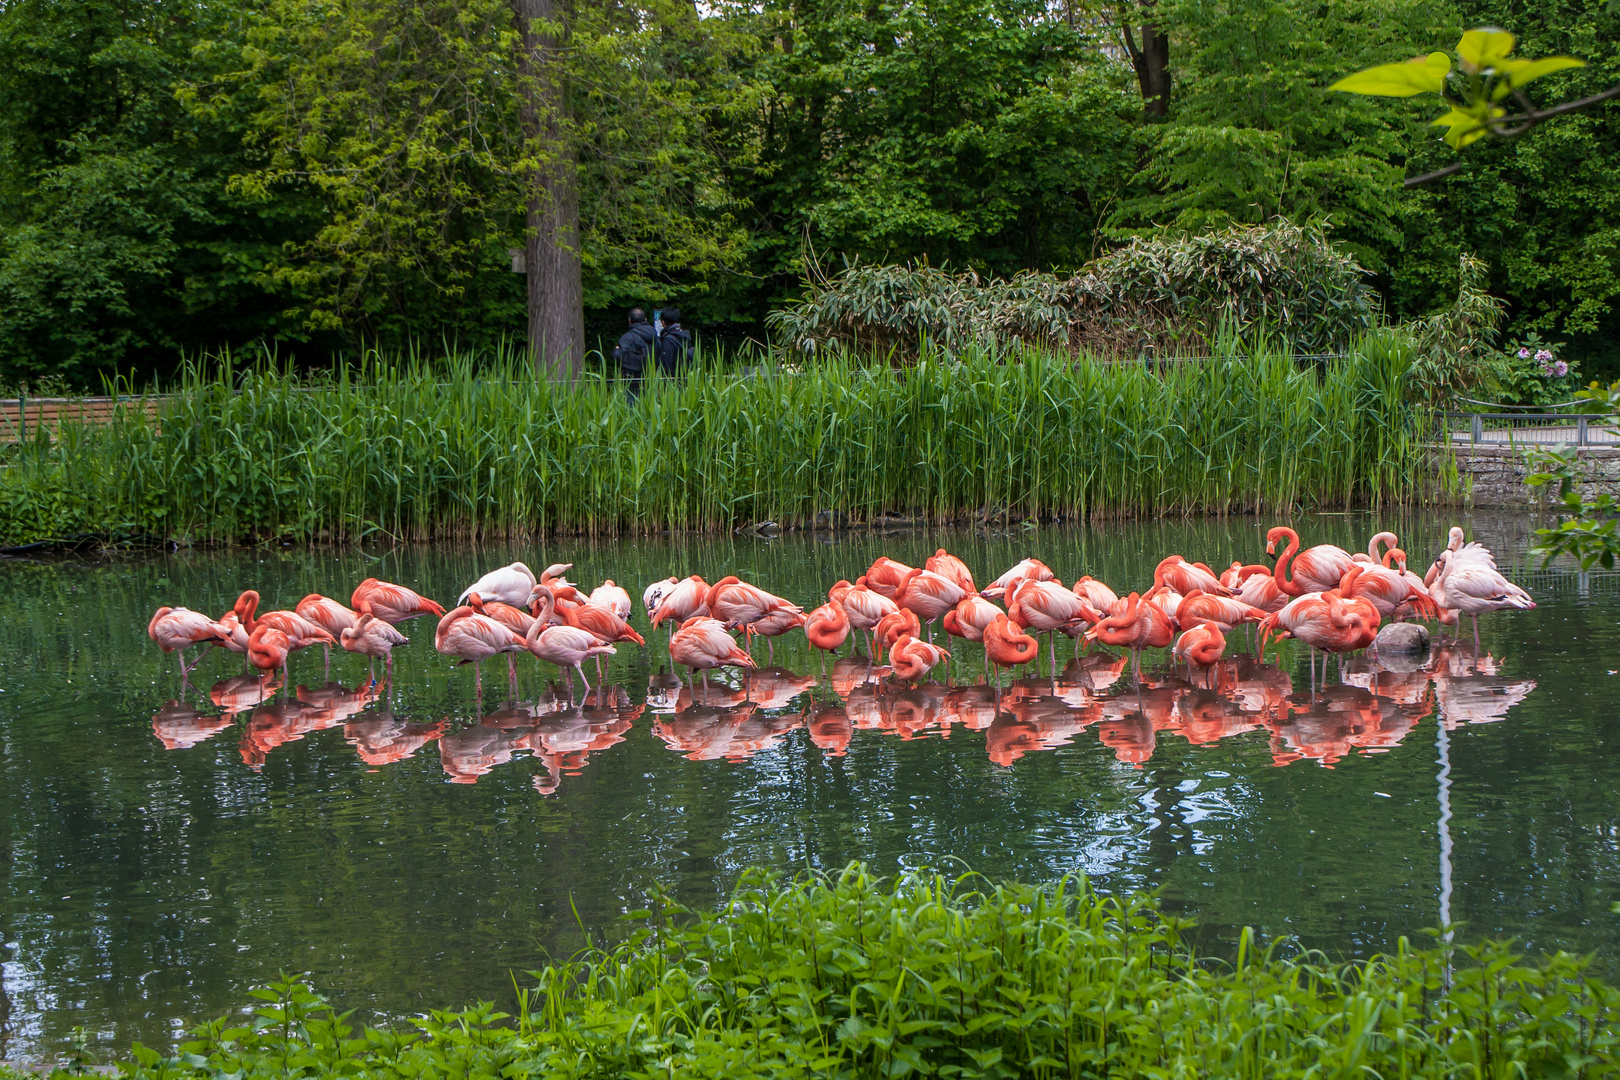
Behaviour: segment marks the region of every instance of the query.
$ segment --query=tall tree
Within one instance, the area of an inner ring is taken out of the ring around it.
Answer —
[[[514,0],[523,38],[525,86],[524,120],[532,144],[550,148],[550,154],[534,166],[533,191],[528,200],[525,267],[529,347],[537,368],[559,379],[578,375],[584,351],[583,276],[579,206],[579,168],[569,98],[565,47],[569,21],[568,0]]]

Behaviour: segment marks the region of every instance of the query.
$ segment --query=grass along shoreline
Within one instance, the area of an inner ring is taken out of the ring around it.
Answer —
[[[727,528],[752,522],[812,523],[822,511],[855,522],[895,514],[927,522],[961,521],[990,509],[1012,517],[1102,518],[1399,502],[1430,493],[1433,469],[1422,448],[1425,417],[1403,397],[1410,354],[1392,333],[1369,336],[1345,359],[1300,367],[1291,357],[1226,342],[1212,361],[1161,367],[1057,357],[1030,350],[1007,356],[931,353],[905,369],[832,357],[793,373],[765,367],[747,377],[695,375],[680,382],[658,381],[632,406],[611,380],[554,387],[515,365],[370,361],[315,384],[272,366],[193,368],[154,414],[126,409],[104,426],[64,422],[53,439],[40,435],[0,453],[0,545],[91,533],[208,541],[521,538],[556,532],[614,533]]]
[[[1393,954],[1339,966],[1316,954],[1257,949],[1246,932],[1234,962],[1200,959],[1183,941],[1186,924],[1162,912],[1152,897],[1100,898],[1079,878],[1040,887],[920,874],[884,881],[854,864],[839,873],[791,880],[752,871],[718,912],[694,912],[671,905],[629,915],[639,928],[624,942],[517,979],[519,1009],[511,1017],[486,1004],[459,1012],[435,1011],[402,1030],[355,1029],[303,983],[291,978],[256,992],[253,1011],[204,1024],[173,1054],[136,1045],[122,1072],[133,1080],[234,1077],[895,1077],[1098,1077],[1435,1078],[1604,1077],[1620,1073],[1620,992],[1585,974],[1583,962],[1564,953],[1527,965],[1500,943],[1449,951],[1412,949],[1403,938]]]

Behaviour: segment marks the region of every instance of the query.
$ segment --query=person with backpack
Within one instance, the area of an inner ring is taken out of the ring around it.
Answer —
[[[629,327],[614,350],[613,356],[620,369],[626,384],[626,391],[631,402],[637,398],[642,388],[644,367],[649,357],[655,360],[658,340],[653,328],[649,325],[645,311],[639,307],[629,311]]]
[[[673,376],[690,366],[693,352],[692,335],[680,326],[680,311],[674,307],[663,309],[660,313],[662,330],[658,337],[657,360],[660,370],[667,376]]]

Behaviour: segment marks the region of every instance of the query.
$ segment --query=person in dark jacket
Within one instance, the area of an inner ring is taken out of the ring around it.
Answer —
[[[633,402],[642,390],[644,368],[647,361],[654,358],[657,345],[657,337],[643,309],[636,308],[629,311],[629,329],[621,338],[613,353],[626,384],[627,394]]]
[[[666,376],[673,376],[688,366],[692,358],[692,335],[680,326],[680,313],[678,308],[663,308],[660,313],[662,329],[658,337],[657,360],[660,369]]]

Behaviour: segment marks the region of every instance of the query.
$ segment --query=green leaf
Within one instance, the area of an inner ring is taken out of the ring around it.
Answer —
[[[1484,137],[1487,133],[1484,116],[1454,108],[1431,123],[1435,126],[1445,126],[1448,130],[1444,137],[1446,142],[1454,148],[1459,150]],[[1491,119],[1505,115],[1505,109],[1491,105],[1489,112]],[[1486,111],[1482,108],[1476,111],[1482,114]]]
[[[1440,93],[1443,88],[1445,79],[1451,68],[1450,59],[1443,52],[1434,52],[1425,57],[1419,57],[1403,63],[1379,65],[1345,77],[1330,85],[1329,90],[1369,95],[1407,97],[1426,92]]]
[[[1496,66],[1507,77],[1506,81],[1511,88],[1521,87],[1533,80],[1556,71],[1587,66],[1585,62],[1568,56],[1555,56],[1534,60],[1508,60],[1500,63]]]
[[[1510,55],[1516,43],[1513,33],[1490,27],[1466,31],[1455,48],[1466,70],[1475,71],[1497,66]]]

